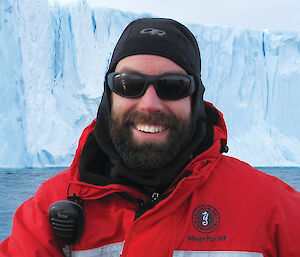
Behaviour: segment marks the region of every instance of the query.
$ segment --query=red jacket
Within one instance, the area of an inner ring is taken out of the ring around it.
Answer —
[[[52,257],[63,256],[48,221],[48,210],[50,205],[57,201],[66,199],[68,187],[70,195],[74,193],[84,200],[83,206],[86,214],[85,230],[78,243],[73,246],[74,256],[113,256],[131,257],[142,256],[169,257],[173,256],[228,257],[300,257],[300,193],[278,179],[257,170],[245,163],[220,153],[221,140],[226,141],[226,128],[222,118],[218,125],[214,129],[214,143],[210,148],[191,161],[184,170],[192,173],[170,188],[168,197],[160,201],[151,209],[135,220],[135,214],[140,205],[123,197],[119,192],[125,192],[133,198],[145,199],[144,195],[130,187],[114,184],[106,186],[97,186],[80,182],[78,170],[80,155],[88,136],[94,129],[94,122],[83,131],[73,163],[70,168],[43,183],[34,196],[20,206],[14,216],[11,236],[0,244],[0,256]]]

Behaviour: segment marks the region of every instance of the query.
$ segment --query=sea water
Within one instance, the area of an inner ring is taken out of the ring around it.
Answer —
[[[59,168],[28,169],[0,169],[0,242],[10,234],[13,214],[19,205],[34,194],[40,184],[45,180],[53,176],[66,168]],[[300,168],[288,167],[265,167],[263,168],[257,168],[263,171],[279,178],[284,181],[297,190],[300,191]]]

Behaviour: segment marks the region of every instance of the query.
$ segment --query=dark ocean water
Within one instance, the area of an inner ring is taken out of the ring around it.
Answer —
[[[41,169],[0,169],[0,242],[9,235],[11,227],[13,214],[19,205],[34,194],[40,184],[45,180],[53,176],[65,168],[45,168]],[[297,190],[300,191],[300,168],[284,167],[277,168],[273,167],[265,167],[263,168],[257,168],[263,171],[279,178],[284,181]]]

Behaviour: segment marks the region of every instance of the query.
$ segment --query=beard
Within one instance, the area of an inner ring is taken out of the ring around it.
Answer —
[[[112,141],[117,151],[123,160],[126,166],[132,169],[143,170],[150,170],[162,168],[164,167],[178,155],[181,150],[190,142],[192,137],[191,119],[190,115],[186,118],[177,118],[174,114],[158,113],[147,114],[139,111],[133,110],[122,116],[117,113],[111,113],[110,132]],[[131,129],[134,124],[151,124],[160,125],[170,130],[165,140],[161,142],[150,141],[144,142],[137,142],[133,137]]]

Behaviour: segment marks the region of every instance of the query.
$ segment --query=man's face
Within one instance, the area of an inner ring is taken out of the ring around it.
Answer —
[[[149,169],[162,167],[177,155],[182,148],[190,141],[191,98],[190,96],[177,100],[163,100],[157,96],[154,86],[150,84],[147,89],[144,95],[139,98],[126,98],[113,93],[111,98],[112,102],[111,116],[112,120],[111,134],[113,142],[116,148],[126,164],[132,168],[145,169]],[[185,70],[172,61],[163,57],[152,55],[133,55],[123,59],[117,64],[115,72],[136,72],[148,75],[157,75],[165,73],[177,73],[186,74]]]

